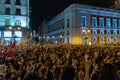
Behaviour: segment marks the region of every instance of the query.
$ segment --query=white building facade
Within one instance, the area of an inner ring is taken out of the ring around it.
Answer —
[[[48,36],[47,41],[51,43],[63,43],[68,44],[66,43],[73,44],[118,44],[120,41],[120,11],[111,9],[96,7],[84,5],[78,4],[73,4],[71,5],[63,11],[50,21],[46,24],[48,29],[47,29],[48,34],[46,35]]]
[[[15,36],[16,41],[20,41],[24,39],[26,39],[27,35],[28,35],[27,32],[29,28],[29,0],[0,0],[0,34],[1,40],[5,42],[9,42],[14,34]]]

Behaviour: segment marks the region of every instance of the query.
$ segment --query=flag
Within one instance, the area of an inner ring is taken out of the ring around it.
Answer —
[[[2,56],[2,46],[0,44],[0,56]]]
[[[11,41],[8,49],[7,52],[13,60],[14,57],[15,55],[15,46],[16,44],[14,40],[12,41]]]

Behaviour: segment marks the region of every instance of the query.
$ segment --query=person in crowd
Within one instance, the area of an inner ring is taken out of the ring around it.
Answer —
[[[68,67],[64,67],[61,77],[61,80],[74,80],[75,76],[75,69],[73,67],[69,66],[70,67],[66,66]]]
[[[85,60],[86,60],[85,57],[86,52],[89,56],[88,57],[88,62],[91,62],[86,67],[91,66],[87,71],[89,71],[90,79],[94,80],[98,80],[96,79],[100,77],[98,76],[103,76],[100,72],[104,70],[106,64],[108,63],[112,65],[116,65],[117,69],[117,72],[120,72],[120,45],[103,45],[105,46],[97,45],[90,45],[92,46],[85,45],[81,45],[63,44],[43,44],[45,45],[37,44],[29,44],[29,46],[25,44],[21,44],[23,45],[17,45],[17,48],[15,48],[15,54],[16,52],[14,59],[11,59],[9,55],[8,56],[6,52],[7,48],[2,48],[3,50],[2,54],[0,58],[0,66],[4,65],[5,67],[5,69],[0,67],[0,69],[4,75],[4,78],[7,80],[24,80],[24,75],[32,71],[33,72],[38,73],[42,80],[44,79],[45,80],[60,80],[60,78],[64,80],[65,79],[74,80],[72,79],[80,80],[87,77],[85,77],[86,73],[85,66],[86,65]],[[114,59],[111,59],[112,61],[111,63],[110,59],[112,57],[114,57]],[[32,75],[34,75],[33,73]]]
[[[38,74],[37,72],[31,71],[27,73],[26,73],[24,77],[24,80],[41,80],[41,78]]]
[[[104,61],[106,61],[104,65],[102,70],[101,71],[100,76],[99,74],[99,79],[97,80],[120,80],[120,77],[117,72],[117,67],[113,64],[114,58],[109,56],[110,57],[106,57],[108,58]]]

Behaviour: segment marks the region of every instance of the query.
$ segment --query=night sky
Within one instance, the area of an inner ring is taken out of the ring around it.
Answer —
[[[114,0],[30,0],[31,11],[30,20],[30,27],[32,27],[32,29],[37,30],[37,27],[40,26],[41,22],[45,19],[47,18],[49,19],[55,16],[62,11],[71,4],[73,3],[77,3],[89,5],[101,7],[105,7],[109,8],[109,7],[114,5]]]

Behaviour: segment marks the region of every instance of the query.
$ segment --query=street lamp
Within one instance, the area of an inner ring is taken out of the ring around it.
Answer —
[[[85,41],[86,45],[88,41],[87,40],[90,33],[90,32],[89,28],[88,30],[82,30],[83,33],[81,33],[85,36],[83,36],[86,42]]]
[[[16,29],[20,30],[22,28],[19,27]]]
[[[92,35],[89,33],[91,32],[88,28],[87,33],[87,35],[91,37],[91,39],[89,41],[89,45],[93,44],[92,43]]]
[[[12,30],[12,27],[10,26],[7,28],[10,30]]]

